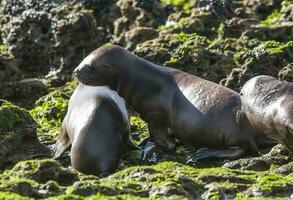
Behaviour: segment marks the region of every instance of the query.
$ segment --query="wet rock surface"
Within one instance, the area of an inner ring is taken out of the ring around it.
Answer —
[[[116,173],[104,178],[81,174],[70,167],[69,151],[56,160],[52,159],[49,149],[56,140],[63,119],[66,113],[69,99],[77,83],[71,80],[72,71],[90,51],[104,44],[113,43],[121,45],[137,55],[157,64],[180,69],[239,91],[245,82],[256,75],[267,74],[285,81],[293,81],[293,41],[293,2],[289,0],[241,0],[183,0],[179,1],[171,0],[103,0],[45,1],[27,0],[15,1],[1,0],[0,7],[0,99],[0,114],[0,199],[39,199],[43,198],[60,199],[83,199],[89,197],[93,199],[245,199],[253,198],[286,199],[293,198],[293,154],[281,145],[263,150],[260,157],[247,157],[237,160],[208,160],[200,162],[190,162],[190,158],[197,150],[184,145],[178,146],[176,153],[164,153],[156,164],[150,165],[141,162],[142,150],[130,150],[122,156],[121,163]],[[135,143],[139,144],[149,136],[147,126],[136,113],[131,112],[131,134]]]

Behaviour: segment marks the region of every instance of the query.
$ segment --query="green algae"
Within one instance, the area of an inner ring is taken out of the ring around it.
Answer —
[[[4,158],[5,160],[5,156],[15,154],[20,148],[25,139],[31,139],[33,140],[37,138],[36,135],[34,135],[36,127],[36,123],[30,115],[28,111],[13,104],[9,102],[4,100],[0,100],[0,148],[1,150],[0,155],[1,159],[0,166],[2,166],[1,161],[2,163]]]
[[[61,164],[56,161],[48,159],[43,159],[45,160],[29,160],[16,164],[13,169],[10,170],[3,173],[3,177],[6,179],[17,179],[21,178],[30,179],[35,181],[39,183],[45,183],[48,181],[53,180],[57,181],[60,185],[68,185],[72,183],[77,179],[77,175],[68,169],[62,167]]]
[[[273,27],[280,23],[284,20],[284,16],[288,15],[285,13],[288,12],[288,8],[293,7],[293,3],[292,2],[287,0],[283,0],[281,3],[281,8],[273,11],[266,19],[262,21],[262,24],[266,25],[270,27]]]
[[[106,178],[100,179],[98,177],[85,175],[69,171],[53,160],[45,159],[39,160],[24,161],[17,164],[13,169],[5,171],[0,177],[0,189],[4,191],[8,191],[30,197],[36,197],[43,198],[48,197],[62,199],[81,199],[85,197],[91,199],[180,199],[201,198],[203,195],[218,199],[224,194],[232,198],[243,199],[247,197],[246,190],[257,188],[265,192],[270,190],[267,197],[289,196],[292,185],[293,177],[265,172],[245,171],[241,171],[224,168],[196,168],[174,162],[164,162],[150,166],[133,166],[122,170]],[[71,178],[66,184],[59,182],[65,178],[60,178],[65,171],[70,174]],[[43,173],[48,178],[41,178]],[[206,189],[210,188],[208,195]]]
[[[38,124],[38,134],[41,140],[46,143],[51,143],[57,139],[58,133],[62,123],[63,118],[64,118],[67,112],[67,108],[71,94],[76,86],[77,82],[74,81],[67,84],[61,88],[57,89],[45,96],[39,99],[35,104],[35,106],[30,112]]]
[[[8,192],[0,192],[0,199],[23,199],[27,198],[72,199],[192,199],[225,199],[280,199],[289,198],[292,190],[292,173],[287,176],[264,172],[231,170],[223,168],[196,168],[174,162],[163,162],[159,164],[150,166],[133,166],[118,172],[107,178],[101,179],[95,176],[77,175],[73,172],[62,172],[73,178],[69,185],[60,183],[60,171],[67,170],[54,161],[35,160],[28,163],[20,164],[0,175],[0,189]],[[153,55],[157,56],[160,60],[155,62],[170,66],[216,81],[221,77],[230,73],[234,69],[233,73],[239,70],[236,79],[236,86],[231,88],[239,88],[250,77],[264,73],[275,75],[279,73],[280,79],[292,81],[292,66],[288,63],[292,61],[292,44],[273,41],[261,41],[257,39],[248,40],[234,37],[225,23],[211,25],[213,30],[208,29],[201,19],[196,24],[196,28],[186,29],[189,23],[189,17],[182,17],[178,21],[159,28],[159,32],[171,31],[171,36],[164,41],[155,42],[157,45],[150,47],[156,50]],[[53,143],[67,110],[67,104],[74,87],[66,86],[40,99],[31,113],[38,124],[38,133],[41,140],[48,144]],[[148,136],[147,125],[137,116],[130,119],[132,127],[132,134],[137,132],[139,136],[133,139],[137,145],[144,138]],[[267,26],[274,27],[283,19],[282,9],[274,11],[263,23]],[[162,0],[167,4],[176,6],[180,10],[184,5],[185,0]],[[264,197],[252,197],[256,194],[246,193],[250,189],[259,190]],[[209,36],[208,31],[216,33],[216,38]],[[283,1],[283,5],[290,6],[290,1]],[[47,163],[42,168],[38,167],[42,162]],[[13,120],[5,123],[13,124]],[[44,175],[49,173],[51,178]],[[277,167],[272,165],[272,169]]]
[[[7,47],[5,45],[1,45],[0,43],[0,54],[6,53],[7,51]]]
[[[28,111],[13,104],[7,101],[3,100],[0,99],[0,132],[7,132],[12,130],[19,126],[21,126],[22,127],[27,125],[28,126],[33,124],[34,122]]]
[[[29,200],[33,198],[31,198],[22,196],[18,194],[10,192],[6,192],[0,191],[0,200]]]
[[[158,27],[158,31],[171,30],[178,29],[182,29],[189,24],[189,18],[187,17],[182,17],[184,18],[180,18],[178,22],[174,21],[170,22],[166,25],[162,25]]]
[[[233,60],[237,67],[238,68],[234,68],[229,76],[221,82],[224,85],[238,91],[243,85],[246,81],[255,76],[260,75],[269,75],[277,77],[280,70],[293,61],[293,40],[286,43],[282,43],[275,41],[264,41],[266,42],[261,42],[255,47],[250,50],[243,50],[238,52],[233,55]]]
[[[175,7],[179,7],[183,8],[187,11],[190,11],[190,1],[188,0],[160,0],[163,4],[175,6]]]
[[[281,15],[281,14],[279,10],[274,10],[272,14],[267,17],[267,19],[265,19],[262,23],[268,26],[273,26],[279,19],[280,21]]]
[[[149,135],[148,127],[147,126],[146,122],[143,121],[140,117],[136,116],[131,116],[130,118],[131,130],[132,138],[135,144],[139,144],[144,139],[148,137]]]

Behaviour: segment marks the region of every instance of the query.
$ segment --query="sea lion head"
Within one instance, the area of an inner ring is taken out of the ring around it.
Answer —
[[[129,56],[127,56],[127,51],[120,47],[116,45],[110,45],[104,46],[99,48],[95,50],[86,57],[79,65],[74,71],[73,74],[80,82],[86,85],[95,86],[110,85],[114,83],[119,75],[123,70],[123,66],[129,62]]]

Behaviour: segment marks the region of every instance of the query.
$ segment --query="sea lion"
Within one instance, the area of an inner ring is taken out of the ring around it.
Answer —
[[[129,119],[124,100],[114,91],[105,86],[100,86],[96,87],[88,86],[79,83],[70,99],[67,113],[63,121],[60,133],[59,138],[53,148],[55,157],[59,157],[71,144],[71,150],[70,155],[72,167],[86,174],[99,175],[105,176],[117,169],[123,145],[127,144],[128,138],[130,131]]]
[[[293,83],[289,82],[280,81],[270,76],[265,75],[261,75],[253,78],[246,82],[242,89],[240,93],[242,101],[242,108],[246,115],[248,119],[252,125],[258,133],[263,134],[272,139],[276,140],[286,146],[289,150],[293,151]]]
[[[246,154],[258,155],[258,150],[254,139],[255,133],[253,129],[248,122],[244,115],[237,115],[237,109],[241,106],[241,102],[239,94],[223,86],[175,69],[159,66],[147,61],[116,45],[100,47],[87,56],[84,61],[75,69],[74,73],[78,80],[87,85],[97,86],[102,85],[107,85],[125,99],[128,104],[134,108],[148,124],[150,135],[155,144],[171,150],[175,148],[175,138],[186,144],[197,148],[202,147],[224,148],[231,147],[239,147],[238,149],[224,150],[202,151],[198,158],[210,156],[235,159]]]

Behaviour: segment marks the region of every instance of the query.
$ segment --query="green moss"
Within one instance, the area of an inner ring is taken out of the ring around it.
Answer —
[[[13,104],[9,102],[4,100],[0,100],[0,145],[1,149],[0,156],[4,156],[8,154],[13,153],[22,145],[24,139],[28,138],[32,138],[36,139],[32,133],[34,133],[36,128],[36,124],[33,119],[30,115],[28,111]]]
[[[189,23],[189,18],[187,17],[182,17],[184,18],[180,18],[178,22],[174,21],[172,21],[168,23],[166,24],[168,25],[165,25],[159,26],[158,31],[169,30],[174,30],[178,29],[179,30],[184,29],[184,27],[186,27]]]
[[[220,23],[216,31],[218,35],[218,38],[222,38],[224,36],[225,32],[225,27],[224,23]]]
[[[33,198],[26,197],[10,192],[4,192],[0,191],[0,200],[29,200]]]
[[[7,49],[8,48],[4,45],[1,45],[0,43],[0,54],[6,53]]]
[[[7,180],[30,179],[39,183],[45,183],[51,180],[55,180],[58,184],[63,185],[67,185],[72,184],[76,179],[77,181],[77,175],[73,172],[68,169],[61,167],[61,164],[56,161],[48,159],[45,159],[41,160],[29,160],[20,162],[13,167],[14,168],[8,171],[5,171],[2,177],[6,180]]]
[[[163,4],[170,5],[177,7],[181,7],[185,9],[186,11],[190,11],[190,4],[189,0],[160,0]]]
[[[281,4],[281,8],[278,10],[274,10],[266,19],[262,21],[262,25],[263,24],[271,28],[275,27],[277,24],[281,24],[286,16],[288,16],[288,8],[293,7],[293,5],[292,1],[284,0],[283,0]]]
[[[268,26],[272,26],[281,18],[281,14],[279,10],[274,10],[272,14],[267,17],[267,19],[265,19],[262,23]]]
[[[34,197],[41,197],[36,194],[35,189],[36,188],[39,186],[38,183],[28,179],[19,178],[16,178],[1,182],[0,183],[0,189],[3,191],[12,191],[19,194],[23,196]]]
[[[74,81],[70,83],[59,89],[57,89],[45,96],[38,100],[35,105],[35,108],[30,111],[30,112],[38,124],[38,135],[45,138],[41,139],[50,142],[55,141],[62,123],[62,121],[65,116],[67,112],[67,108],[71,94],[76,86],[77,82]]]
[[[264,176],[260,176],[257,180],[257,182],[256,186],[260,187],[263,190],[271,191],[275,189],[275,190],[279,190],[281,188],[289,188],[289,187],[293,188],[293,177],[288,177],[278,174],[265,174]],[[274,191],[277,192],[279,191]],[[281,190],[280,192],[282,192]]]
[[[10,131],[20,126],[22,127],[33,123],[33,120],[28,111],[13,104],[7,101],[3,100],[0,99],[0,132],[3,132]]]
[[[287,176],[265,172],[245,171],[240,171],[223,168],[196,168],[174,162],[164,162],[150,166],[133,166],[122,170],[106,178],[100,179],[94,176],[89,176],[80,174],[76,176],[61,166],[55,161],[44,159],[46,160],[20,162],[11,170],[6,171],[0,177],[0,190],[9,191],[31,197],[40,198],[44,198],[49,196],[60,199],[80,199],[87,196],[91,199],[156,199],[198,199],[210,189],[207,196],[211,199],[221,199],[223,194],[230,198],[245,199],[246,195],[245,191],[250,189],[257,188],[264,192],[268,192],[269,197],[279,197],[290,194],[292,188],[293,176]],[[65,184],[63,180],[70,180],[63,174],[70,173],[70,177],[75,177]],[[40,192],[38,188],[51,188],[45,193]]]
[[[132,137],[135,143],[138,144],[145,138],[149,136],[148,128],[146,122],[143,121],[140,117],[136,116],[131,116],[130,119],[131,129]]]
[[[49,200],[83,200],[84,198],[80,196],[76,195],[68,194],[65,194],[61,195],[53,197],[47,198]]]
[[[117,194],[116,191],[108,187],[102,186],[100,185],[100,181],[96,180],[93,180],[89,181],[85,181],[75,182],[72,186],[67,189],[66,193],[69,194],[73,194],[83,196],[89,196],[99,194],[97,193],[104,194]]]
[[[261,75],[269,75],[277,77],[281,69],[285,66],[293,61],[293,41],[290,41],[284,44],[279,42],[273,41],[265,41],[267,42],[262,42],[251,50],[245,50],[238,52],[234,54],[233,59],[235,63],[239,68],[234,68],[231,73],[229,77],[222,82],[226,86],[238,91],[242,87],[245,82],[254,76]]]

